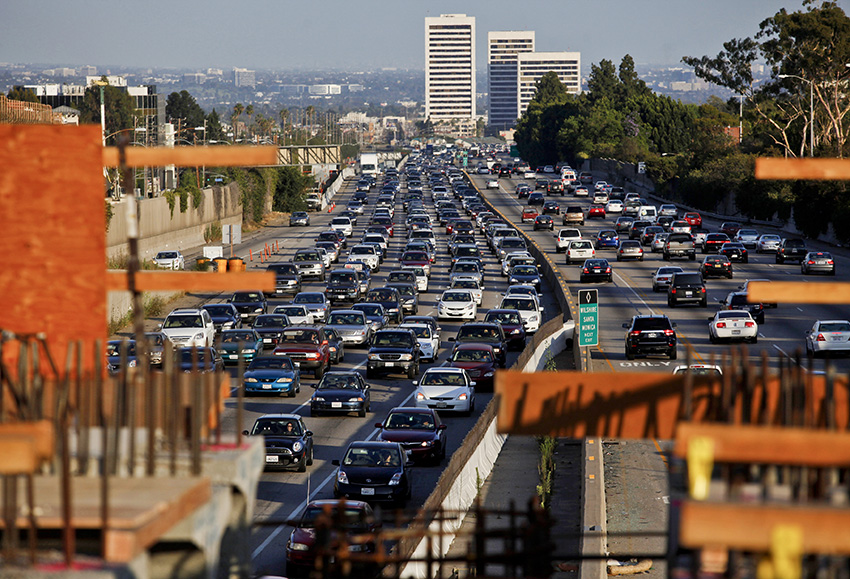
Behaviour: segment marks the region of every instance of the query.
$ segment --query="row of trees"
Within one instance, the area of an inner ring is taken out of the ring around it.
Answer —
[[[743,214],[755,219],[788,218],[793,214],[796,225],[809,237],[826,232],[831,223],[838,238],[850,241],[850,230],[844,217],[850,215],[850,203],[844,182],[767,182],[754,180],[754,163],[757,156],[845,156],[848,152],[848,138],[842,122],[850,108],[850,20],[834,2],[809,0],[802,11],[788,13],[784,9],[762,22],[755,37],[730,40],[716,57],[683,57],[700,78],[731,89],[740,96],[726,102],[712,97],[704,105],[690,105],[653,93],[636,75],[632,58],[626,54],[618,68],[605,59],[592,67],[587,91],[577,96],[568,94],[553,72],[540,79],[536,94],[517,126],[516,138],[520,154],[535,166],[564,160],[576,163],[591,157],[615,158],[628,162],[644,161],[661,194],[708,211],[735,206]],[[753,65],[761,60],[770,67],[770,80],[759,83],[753,78]],[[744,127],[740,142],[732,136],[739,123]],[[810,96],[814,97],[814,108],[810,110]]]

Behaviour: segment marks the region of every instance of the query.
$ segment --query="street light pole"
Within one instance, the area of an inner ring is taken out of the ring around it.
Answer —
[[[785,74],[781,74],[777,77],[781,79],[790,78],[795,78],[810,84],[810,131],[809,138],[810,144],[809,157],[814,157],[814,94],[813,96],[814,81],[806,79],[796,75]]]

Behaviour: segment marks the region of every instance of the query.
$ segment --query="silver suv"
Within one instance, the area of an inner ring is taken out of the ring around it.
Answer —
[[[202,309],[175,309],[167,316],[161,327],[161,332],[177,347],[190,347],[194,346],[201,347],[210,346],[214,343],[215,333],[214,324],[208,312]]]

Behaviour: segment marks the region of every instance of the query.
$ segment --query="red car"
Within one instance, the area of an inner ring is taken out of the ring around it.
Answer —
[[[376,423],[375,427],[381,430],[377,441],[399,442],[405,450],[409,452],[416,462],[426,460],[439,464],[446,455],[446,425],[441,420],[436,410],[428,408],[398,407],[392,409],[383,423]]]
[[[537,210],[532,207],[527,207],[522,210],[521,220],[523,223],[532,222],[536,219],[539,214]]]
[[[456,345],[451,355],[448,367],[463,368],[474,382],[477,389],[482,390],[492,391],[495,372],[498,368],[498,362],[491,345],[487,344],[470,342]]]
[[[394,227],[392,219],[388,217],[376,217],[372,219],[371,225],[379,225],[385,227],[390,237],[394,237]]]
[[[606,216],[605,207],[601,205],[591,205],[588,211],[587,219],[596,218],[605,218]]]
[[[332,529],[330,538],[331,557],[334,548],[340,548],[343,538],[338,535],[339,524],[341,520],[345,530],[345,542],[349,551],[359,554],[375,553],[376,547],[374,536],[382,527],[381,523],[375,516],[371,506],[367,502],[352,500],[324,499],[309,502],[300,520],[291,533],[286,548],[287,575],[296,576],[299,572],[308,572],[313,570],[317,556],[316,538],[317,521],[325,516]],[[363,570],[367,575],[370,570]],[[352,548],[356,545],[360,546],[356,549]]]
[[[446,226],[445,231],[447,235],[449,235],[453,233],[455,225],[457,221],[456,219],[450,219],[446,221]]]
[[[702,223],[702,219],[700,214],[696,212],[690,212],[684,214],[683,219],[689,223],[693,227],[701,227]]]
[[[330,346],[319,328],[311,326],[289,326],[282,331],[277,345],[274,350],[274,355],[287,356],[294,362],[300,363],[300,371],[313,370],[315,379],[320,379],[326,370],[330,368],[331,362]]]
[[[498,322],[502,327],[509,349],[521,350],[525,347],[526,335],[521,316],[518,310],[508,309],[490,309],[485,316],[484,322]]]
[[[425,267],[426,275],[430,273],[431,266],[431,262],[427,252],[415,250],[410,250],[403,253],[400,259],[401,266],[420,266]]]

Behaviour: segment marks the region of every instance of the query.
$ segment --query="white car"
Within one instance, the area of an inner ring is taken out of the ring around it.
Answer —
[[[671,224],[670,229],[670,233],[691,233],[692,227],[687,221],[679,220],[681,221],[675,221]]]
[[[779,235],[771,234],[762,234],[756,242],[756,253],[775,253],[778,249],[782,239]]]
[[[487,188],[490,189],[498,189],[499,187],[499,183],[497,179],[488,179],[487,182]]]
[[[319,253],[326,269],[330,269],[333,262],[333,256],[328,252],[326,248],[317,246],[316,249]]]
[[[403,328],[411,329],[416,336],[421,353],[420,360],[432,362],[436,359],[439,349],[439,337],[428,324],[422,323],[403,323],[398,327]]]
[[[428,291],[428,281],[429,283],[427,272],[423,266],[404,266],[400,269],[404,271],[413,271],[416,281],[417,290],[420,294]]]
[[[662,204],[659,209],[659,216],[670,216],[676,218],[678,217],[678,210],[675,204]]]
[[[502,271],[502,277],[506,277],[513,267],[517,265],[536,265],[536,260],[528,252],[520,252],[516,253],[510,253],[503,259],[501,267]]]
[[[447,367],[429,368],[419,380],[412,383],[417,387],[414,393],[414,405],[419,408],[432,408],[441,411],[456,411],[470,414],[474,411],[475,403],[475,384],[464,369]]]
[[[681,365],[674,368],[673,373],[674,375],[683,374],[689,372],[695,376],[699,376],[718,377],[722,376],[722,369],[719,365],[703,364],[692,364],[689,366]]]
[[[674,273],[681,273],[685,271],[682,268],[677,266],[661,266],[652,274],[652,286],[653,292],[657,292],[666,289],[670,284]]]
[[[291,303],[305,306],[310,313],[313,319],[313,323],[324,323],[327,317],[328,312],[330,308],[330,304],[325,293],[320,291],[309,292],[306,291],[297,293]]]
[[[592,203],[606,205],[609,201],[609,196],[607,192],[603,191],[598,191],[593,194]]]
[[[748,311],[738,310],[721,310],[716,313],[709,323],[709,336],[711,343],[716,343],[722,340],[735,340],[748,341],[755,344],[758,340],[758,325]]]
[[[605,191],[608,185],[607,182],[603,181],[597,181],[594,186],[594,190],[597,191]]]
[[[457,289],[466,290],[471,292],[477,306],[481,307],[483,296],[483,286],[479,280],[471,279],[460,279],[456,278],[451,281],[450,289]]]
[[[754,229],[740,229],[734,237],[734,241],[741,243],[746,247],[756,247],[760,236],[759,232]]]
[[[284,305],[280,305],[275,307],[272,313],[277,314],[283,314],[287,316],[290,321],[291,325],[309,325],[314,323],[313,316],[305,305],[286,304]]]
[[[574,262],[583,262],[587,259],[594,258],[596,253],[591,240],[576,240],[570,242],[566,249],[566,264],[570,265]]]
[[[358,201],[352,201],[347,205],[346,209],[353,212],[357,214],[363,214],[364,210],[364,204]]]
[[[581,231],[576,228],[561,228],[556,235],[556,251],[560,253],[566,250],[570,242],[574,241],[578,241],[582,239]]]
[[[836,353],[850,353],[850,321],[844,320],[818,320],[813,325],[811,329],[806,332],[806,351],[808,356],[815,357],[821,354]]]
[[[171,342],[176,347],[202,347],[214,345],[215,329],[214,324],[208,311],[204,309],[175,309],[165,319],[160,330]]]
[[[373,273],[379,269],[380,261],[380,257],[374,245],[359,244],[352,247],[347,260],[354,261],[360,261],[366,264]]]
[[[513,309],[517,310],[522,318],[525,329],[527,333],[533,333],[537,331],[541,324],[541,320],[543,309],[536,298],[530,295],[514,295],[516,294],[503,297],[498,309]]]
[[[330,224],[330,228],[337,231],[342,231],[346,237],[350,237],[353,233],[353,227],[350,217],[334,217]]]
[[[157,267],[174,270],[181,270],[185,269],[185,261],[181,251],[159,251],[153,259],[153,262]]]
[[[525,171],[523,174],[523,178],[526,179],[535,179],[538,177],[537,176],[536,172],[532,171]]]
[[[477,315],[477,305],[474,297],[471,291],[467,290],[447,290],[440,296],[437,306],[438,319],[465,319],[474,320]]]
[[[606,206],[606,214],[611,213],[622,213],[624,206],[623,201],[617,199],[609,200]]]

